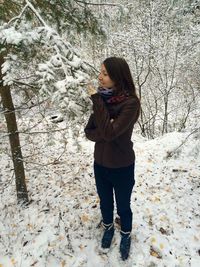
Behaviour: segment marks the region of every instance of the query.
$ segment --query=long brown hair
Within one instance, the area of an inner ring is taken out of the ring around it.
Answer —
[[[136,91],[132,76],[130,70],[129,66],[126,61],[125,59],[118,57],[109,57],[104,60],[103,63],[111,80],[115,83],[115,87],[116,89],[115,94],[119,95],[122,94],[126,94],[131,95],[137,98]]]

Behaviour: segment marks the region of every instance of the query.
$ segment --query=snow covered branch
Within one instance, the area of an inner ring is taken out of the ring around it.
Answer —
[[[167,154],[166,158],[168,158],[166,159],[170,158],[177,153],[180,148],[188,141],[189,137],[190,137],[194,134],[198,132],[200,132],[200,127],[197,128],[187,135],[185,139],[181,142],[181,144],[176,147],[176,148],[171,151],[168,151]]]
[[[28,7],[28,4],[26,4],[19,15],[11,19],[8,23],[8,25],[12,23],[13,21],[20,20],[23,15]]]
[[[27,0],[26,0],[27,6],[32,10],[39,20],[45,27],[50,28],[48,26],[40,15],[31,3]]]
[[[121,7],[122,5],[121,4],[113,3],[105,3],[107,2],[103,3],[94,3],[86,2],[79,0],[73,0],[77,3],[80,3],[86,5],[101,6],[114,6]]]

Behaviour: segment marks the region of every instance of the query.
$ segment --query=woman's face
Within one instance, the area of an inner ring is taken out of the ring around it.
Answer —
[[[104,65],[103,63],[101,66],[101,68],[100,73],[98,77],[100,86],[107,88],[112,88],[114,85],[114,83],[110,78]]]

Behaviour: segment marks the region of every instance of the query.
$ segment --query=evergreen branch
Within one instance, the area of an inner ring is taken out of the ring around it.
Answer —
[[[17,85],[22,85],[27,86],[33,88],[39,88],[35,85],[34,85],[22,82],[15,80],[13,80],[13,83]]]
[[[25,79],[26,80],[30,78],[34,78],[36,76],[34,75],[29,75],[31,76],[21,77],[17,78],[16,76],[15,80],[12,81],[17,82],[20,80],[24,80]]]

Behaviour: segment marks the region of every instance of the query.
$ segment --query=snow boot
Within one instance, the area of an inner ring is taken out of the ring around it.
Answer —
[[[125,232],[121,231],[120,234],[121,232],[121,236],[120,249],[121,259],[124,261],[125,260],[129,257],[129,253],[131,244],[131,237],[130,232]]]
[[[105,249],[106,249],[110,248],[114,233],[114,225],[113,223],[109,224],[104,224],[102,221],[102,226],[104,227],[104,231],[101,243],[101,247]]]

